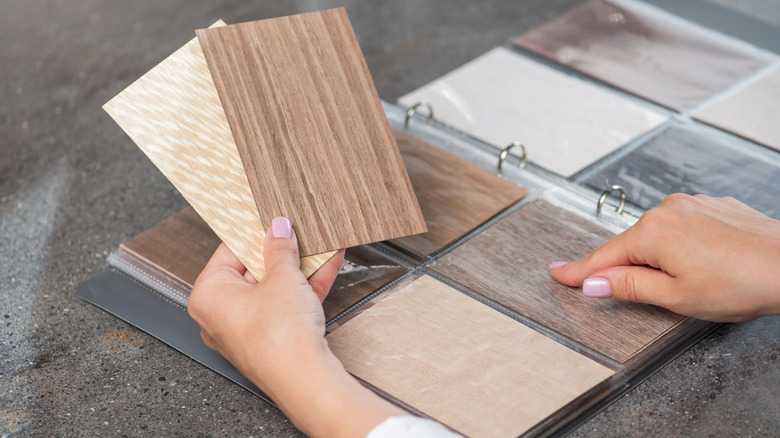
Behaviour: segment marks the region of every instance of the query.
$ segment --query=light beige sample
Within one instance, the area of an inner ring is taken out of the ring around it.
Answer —
[[[236,255],[256,278],[264,276],[263,245],[265,233],[240,157],[202,51],[197,41],[193,39],[105,104],[104,108],[180,192],[189,203]],[[302,259],[302,271],[308,276],[331,257],[331,252]]]
[[[778,114],[780,114],[780,66],[760,79],[734,94],[703,109],[694,114],[695,118],[733,133],[780,151],[780,123],[778,123]]]
[[[521,434],[612,375],[613,371],[569,349],[429,276],[423,276],[401,286],[376,304],[334,330],[326,337],[331,348],[349,372],[383,392],[462,433],[473,437],[512,437]]]
[[[400,98],[399,103],[408,107],[422,100],[431,102],[438,120],[501,148],[515,141],[525,144],[529,161],[564,177],[568,177],[665,121],[666,117],[613,92],[555,70],[502,47],[498,47],[434,81]]]

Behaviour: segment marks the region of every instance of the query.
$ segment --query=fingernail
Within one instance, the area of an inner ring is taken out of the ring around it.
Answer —
[[[278,217],[272,220],[272,233],[275,238],[285,238],[290,239],[292,236],[292,227],[291,223],[289,219],[285,217]]]
[[[567,264],[567,262],[559,261],[555,262],[554,262],[549,265],[549,269],[556,269],[561,267]]]
[[[589,278],[584,281],[582,289],[584,295],[588,297],[597,298],[608,298],[612,296],[611,286],[608,280],[604,278],[597,278]]]

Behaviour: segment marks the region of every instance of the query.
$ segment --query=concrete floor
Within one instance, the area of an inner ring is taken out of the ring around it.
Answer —
[[[575,5],[578,0],[466,1],[421,0],[404,2],[334,1],[135,1],[81,0],[77,1],[3,0],[0,10],[0,286],[0,436],[300,436],[279,411],[142,332],[76,298],[75,286],[107,268],[105,257],[122,242],[184,207],[186,202],[100,108],[103,103],[195,35],[192,31],[216,21],[238,22],[346,5],[381,97],[390,101]],[[576,436],[656,435],[661,436],[776,436],[780,428],[780,317],[722,327],[575,432]],[[742,3],[744,10],[769,21],[779,20],[780,3],[756,0]]]

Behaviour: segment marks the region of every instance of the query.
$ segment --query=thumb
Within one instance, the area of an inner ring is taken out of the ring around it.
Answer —
[[[297,238],[291,224],[290,220],[285,217],[278,217],[273,219],[271,227],[267,231],[264,243],[264,260],[266,273],[272,272],[279,269],[288,268],[295,270],[300,270],[300,258]]]
[[[582,291],[585,296],[593,298],[609,298],[656,305],[668,308],[673,302],[675,295],[675,279],[665,272],[650,267],[640,266],[619,266],[596,272],[583,281]]]

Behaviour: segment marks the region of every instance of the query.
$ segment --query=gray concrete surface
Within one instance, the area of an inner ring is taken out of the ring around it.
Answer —
[[[136,1],[80,0],[76,1],[2,0],[0,7],[0,436],[300,436],[279,411],[136,329],[76,298],[75,286],[107,268],[105,258],[120,243],[182,208],[185,201],[99,107],[107,100],[192,37],[194,29],[207,26],[218,18],[238,22],[344,5],[349,13],[381,97],[390,101],[574,5],[577,0],[372,2],[366,1]],[[780,359],[780,318],[765,318],[751,323],[724,326],[576,431],[575,436],[657,435],[662,436],[776,436],[780,430]],[[777,14],[780,4],[756,1],[756,5]]]

